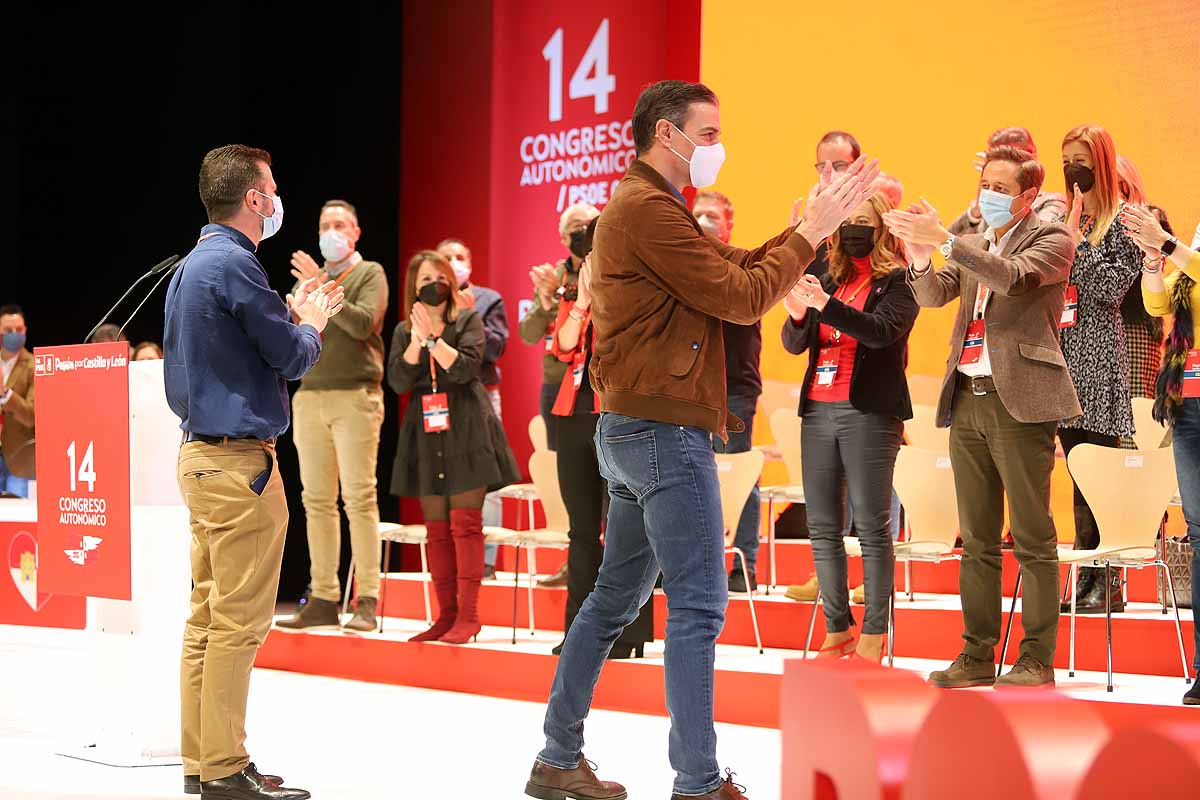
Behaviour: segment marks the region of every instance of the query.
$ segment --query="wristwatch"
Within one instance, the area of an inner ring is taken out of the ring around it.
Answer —
[[[436,336],[431,336],[426,338],[422,345],[426,350],[432,350],[437,344],[440,340],[440,337]]]
[[[1159,249],[1164,257],[1169,257],[1175,250],[1178,244],[1178,240],[1174,236],[1170,236]]]
[[[956,238],[952,233],[939,247],[939,251],[943,257],[947,259],[949,258]]]
[[[14,390],[10,388],[0,394],[0,406],[4,406],[11,398]]]

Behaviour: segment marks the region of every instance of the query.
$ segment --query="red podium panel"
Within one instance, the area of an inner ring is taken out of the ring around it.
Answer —
[[[1162,723],[1150,726],[1128,728],[1117,733],[1095,759],[1074,797],[1080,800],[1126,800],[1130,798],[1177,798],[1194,797],[1200,790],[1200,721],[1187,723]]]
[[[977,800],[1060,800],[1074,797],[1086,769],[1109,738],[1109,729],[1090,704],[1050,691],[1034,689],[978,690],[959,689],[942,692],[913,748],[903,800],[968,797]]]
[[[812,660],[788,660],[785,665],[780,707],[783,748],[783,797],[789,800],[893,800],[900,796],[913,744],[926,717],[939,695],[913,673],[888,669],[860,660]]]
[[[47,592],[127,600],[131,598],[130,534],[131,526],[129,381],[128,371],[129,349],[126,341],[102,344],[39,348],[35,350],[35,384],[38,431],[37,452],[39,543],[39,588]]]
[[[24,522],[0,522],[0,550],[7,558],[7,575],[0,579],[0,624],[83,629],[86,622],[86,602],[84,598],[50,593],[46,591],[40,575],[36,524]]]

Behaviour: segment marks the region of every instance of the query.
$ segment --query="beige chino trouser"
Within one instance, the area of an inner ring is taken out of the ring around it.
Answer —
[[[269,630],[275,606],[288,518],[287,503],[272,444],[250,440],[228,440],[222,445],[188,441],[179,450],[177,477],[182,496],[190,512],[192,589],[190,614],[184,631],[181,670],[181,752],[185,774],[209,781],[236,774],[250,762],[244,745],[246,708],[251,672],[257,651]],[[252,486],[269,470],[260,494]]]
[[[341,527],[338,505],[339,486],[350,528],[351,543],[359,596],[377,598],[379,593],[380,551],[376,470],[380,433],[384,412],[382,391],[359,388],[346,390],[299,390],[293,398],[293,436],[299,459],[311,566],[312,596],[327,601],[339,601],[342,596],[338,573],[340,561]]]

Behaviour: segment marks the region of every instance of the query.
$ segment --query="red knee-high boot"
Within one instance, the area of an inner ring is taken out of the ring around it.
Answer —
[[[427,537],[427,558],[438,605],[438,615],[432,627],[426,631],[413,637],[409,641],[420,642],[437,640],[453,627],[458,615],[457,572],[454,542],[451,534],[449,521],[426,521]]]
[[[482,630],[478,615],[477,604],[483,574],[484,542],[481,511],[476,509],[451,509],[450,514],[451,533],[453,537],[457,568],[457,618],[453,627],[438,641],[455,644],[465,643]]]

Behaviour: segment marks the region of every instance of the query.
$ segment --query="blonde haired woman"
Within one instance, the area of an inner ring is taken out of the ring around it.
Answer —
[[[1121,302],[1141,271],[1141,256],[1138,247],[1116,220],[1124,206],[1119,187],[1116,147],[1110,134],[1098,126],[1084,125],[1072,129],[1063,139],[1062,160],[1067,191],[1074,199],[1067,225],[1077,244],[1067,292],[1067,307],[1075,306],[1072,313],[1065,313],[1060,342],[1083,410],[1082,418],[1061,422],[1058,436],[1067,455],[1077,444],[1086,443],[1117,448],[1120,437],[1134,434],[1126,331],[1121,317]],[[1079,613],[1105,613],[1105,588],[1097,569],[1080,569],[1076,605]],[[1074,493],[1075,548],[1090,549],[1099,545],[1099,530],[1089,506],[1076,486]],[[1124,610],[1118,583],[1111,594],[1114,611]]]
[[[882,655],[894,578],[894,559],[890,525],[892,476],[902,436],[903,421],[913,416],[904,370],[908,337],[920,309],[905,278],[906,257],[901,243],[883,224],[883,214],[894,207],[885,194],[879,192],[860,205],[831,238],[829,271],[823,277],[805,276],[784,301],[789,314],[782,331],[783,345],[792,354],[810,353],[801,396],[803,475],[809,527],[826,621],[826,638],[820,654],[825,657],[858,656],[878,663]],[[860,638],[855,642],[849,605],[846,556],[843,544],[843,484],[847,489],[863,554],[866,609]]]
[[[484,567],[482,507],[485,494],[520,480],[520,474],[501,425],[478,375],[486,341],[481,317],[470,307],[461,307],[454,296],[458,282],[448,261],[436,251],[420,251],[409,263],[405,280],[405,305],[409,318],[395,329],[388,365],[388,381],[395,393],[411,394],[400,429],[391,487],[392,495],[419,498],[428,534],[428,560],[440,612],[431,628],[411,640],[440,642],[464,644],[481,630],[476,606]]]

